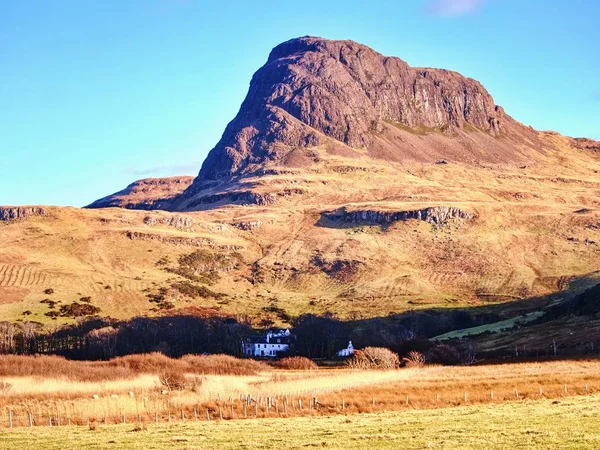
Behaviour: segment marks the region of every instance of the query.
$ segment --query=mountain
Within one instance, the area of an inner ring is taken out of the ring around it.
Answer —
[[[303,37],[280,44],[273,49],[265,65],[253,75],[248,93],[237,115],[227,127],[221,139],[210,152],[192,186],[171,208],[179,210],[203,209],[216,201],[239,203],[264,202],[265,197],[253,195],[252,182],[240,186],[239,181],[255,175],[272,174],[288,170],[314,168],[324,156],[341,156],[359,162],[367,158],[393,163],[450,161],[471,164],[531,164],[544,159],[551,144],[536,131],[519,123],[506,114],[479,82],[448,70],[411,67],[399,58],[383,56],[370,48],[352,41],[333,41],[311,37]]]
[[[187,191],[169,201],[140,206],[179,211],[200,210],[228,203],[249,204],[266,204],[289,194],[278,189],[264,190],[264,175],[337,171],[337,167],[327,167],[326,160],[337,156],[358,165],[367,160],[396,165],[448,161],[476,166],[487,165],[519,166],[540,163],[559,147],[548,135],[521,124],[506,114],[479,82],[448,70],[411,67],[399,58],[383,56],[370,48],[352,41],[334,41],[311,37],[302,37],[280,44],[272,50],[265,65],[253,75],[248,93],[237,115],[227,126],[220,141],[209,153],[197,177]],[[583,150],[598,151],[598,142],[584,139],[564,139],[568,145]],[[112,202],[109,197],[90,206],[119,205],[120,201]]]
[[[285,42],[274,48],[264,66],[253,76],[247,96],[234,120],[228,125],[221,140],[209,154],[201,169],[197,182],[217,180],[234,175],[241,175],[262,169],[267,165],[280,163],[286,166],[289,153],[295,150],[330,144],[340,146],[339,152],[352,155],[351,149],[366,149],[368,156],[393,161],[411,160],[431,162],[443,157],[464,161],[511,161],[526,157],[528,153],[509,147],[505,141],[521,142],[536,135],[532,131],[514,122],[494,101],[480,83],[454,72],[439,69],[413,68],[399,58],[383,56],[366,46],[350,41],[330,41],[309,36]],[[412,129],[437,138],[436,134],[451,137],[453,141],[438,139],[441,143],[428,151],[424,148],[430,143],[420,140],[418,146],[403,138]],[[493,150],[479,151],[460,131],[481,131],[484,139],[493,144]],[[502,136],[507,139],[499,141],[492,139]]]
[[[303,37],[278,45],[253,77],[245,101],[194,179],[188,177],[142,180],[83,209],[48,207],[2,208],[0,214],[0,314],[5,317],[49,322],[73,320],[49,307],[48,300],[66,305],[88,296],[104,315],[120,318],[194,308],[215,313],[235,314],[258,324],[283,323],[303,313],[329,313],[348,319],[379,317],[425,308],[494,308],[494,315],[509,318],[540,306],[531,300],[560,292],[566,298],[598,284],[600,252],[600,143],[587,139],[574,139],[549,131],[537,131],[512,119],[479,83],[449,70],[412,68],[399,59],[384,56],[356,42]]]

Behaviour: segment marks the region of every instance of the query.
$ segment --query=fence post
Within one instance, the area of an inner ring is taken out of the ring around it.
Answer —
[[[209,409],[207,407],[206,411],[207,421],[210,421],[211,420],[210,417]]]
[[[466,404],[467,400],[467,393],[465,390],[464,395],[464,401]]]
[[[53,417],[49,416],[49,427],[52,427],[52,418]]]
[[[243,405],[244,418],[247,418],[247,405],[245,402]]]
[[[194,416],[195,420],[198,420],[198,412],[196,408],[194,408]]]
[[[33,427],[33,418],[31,413],[28,413],[29,425],[30,428]]]
[[[494,391],[492,390],[490,390],[490,396],[491,400],[494,400]]]
[[[539,391],[540,395],[543,395],[543,389],[541,385],[539,388]]]
[[[564,392],[567,393],[568,393],[568,391],[567,384],[564,384]]]
[[[222,412],[220,404],[218,407],[219,418],[222,420],[223,416],[222,418]]]
[[[409,397],[407,394],[406,397],[405,404],[408,405],[409,403]]]
[[[158,414],[159,413],[155,412],[155,424],[158,424],[159,420],[158,419]]]
[[[181,420],[184,420],[185,418],[185,416],[183,408],[181,410]]]
[[[13,419],[12,410],[9,410],[9,426],[11,430],[13,427]]]
[[[235,418],[234,417],[234,407],[232,402],[230,406],[231,419]]]
[[[589,387],[587,383],[585,386],[586,393],[587,392],[589,392]]]
[[[341,406],[342,410],[345,409],[345,401],[343,397],[341,401]]]
[[[517,389],[515,389],[515,393],[516,399],[519,399],[519,394]]]

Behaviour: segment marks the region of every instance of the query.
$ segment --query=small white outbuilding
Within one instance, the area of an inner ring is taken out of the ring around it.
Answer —
[[[347,357],[353,355],[354,351],[354,347],[353,346],[352,341],[349,341],[347,348],[339,350],[337,353],[337,356],[340,357]]]

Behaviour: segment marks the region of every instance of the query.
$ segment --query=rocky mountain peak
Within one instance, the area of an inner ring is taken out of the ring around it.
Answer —
[[[199,181],[213,180],[250,171],[266,161],[280,159],[292,148],[316,146],[332,140],[355,149],[372,147],[377,135],[383,133],[390,124],[444,131],[468,127],[496,136],[501,133],[505,114],[479,82],[448,70],[410,67],[407,63],[396,57],[386,57],[364,45],[349,40],[329,40],[312,37],[301,37],[280,44],[272,50],[266,63],[253,76],[247,96],[234,120],[228,125],[220,141],[210,153],[200,172]],[[396,151],[401,158],[401,148]]]

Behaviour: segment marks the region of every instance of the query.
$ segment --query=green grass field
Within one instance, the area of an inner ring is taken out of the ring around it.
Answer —
[[[150,425],[143,431],[134,431],[134,425],[100,426],[94,431],[85,427],[44,427],[4,430],[0,435],[0,449],[33,448],[37,450],[56,449],[183,449],[290,448],[322,447],[338,449],[358,448],[447,449],[595,449],[600,448],[600,395],[552,400],[514,402],[488,406],[470,406],[442,409],[326,417],[322,416],[288,419],[256,419],[232,421],[188,422],[154,426]]]

